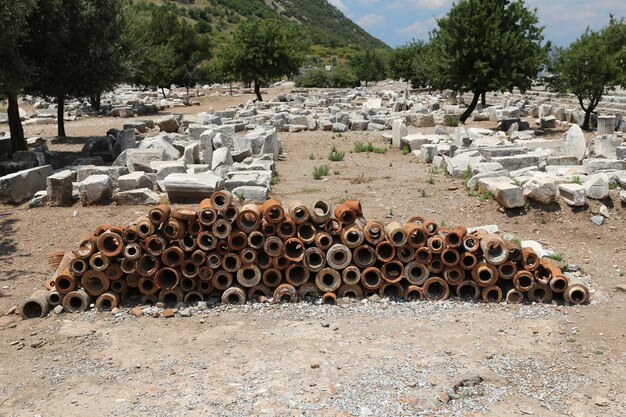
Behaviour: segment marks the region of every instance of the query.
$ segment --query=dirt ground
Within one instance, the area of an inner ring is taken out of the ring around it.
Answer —
[[[626,416],[626,294],[613,288],[626,282],[626,212],[614,191],[605,202],[612,216],[601,228],[591,224],[590,217],[602,204],[592,200],[588,209],[579,212],[563,204],[545,208],[531,206],[519,211],[501,211],[495,203],[470,196],[460,180],[452,179],[396,149],[380,154],[353,153],[354,141],[372,141],[375,146],[387,146],[380,133],[305,132],[280,135],[287,158],[276,165],[280,178],[272,194],[285,201],[323,198],[335,203],[352,196],[362,201],[366,217],[404,220],[418,212],[445,224],[475,226],[492,223],[521,239],[534,239],[564,255],[564,262],[578,265],[593,279],[592,302],[589,306],[491,305],[451,301],[436,303],[352,302],[333,307],[304,304],[209,308],[189,318],[136,318],[123,312],[117,315],[91,312],[24,321],[14,314],[0,315],[0,415],[5,416],[201,416],[579,416]],[[0,314],[6,313],[41,285],[50,272],[45,256],[49,251],[74,249],[82,232],[104,223],[124,224],[148,212],[146,207],[30,208],[0,205]],[[123,119],[91,118],[68,123],[67,130],[71,136],[100,135],[111,127],[121,127]],[[205,100],[202,105],[189,108],[192,113],[246,102],[248,96]],[[54,126],[28,126],[26,135],[54,135]],[[347,153],[343,162],[330,162],[327,155],[333,146]],[[323,180],[312,179],[313,167],[325,164],[331,169]]]

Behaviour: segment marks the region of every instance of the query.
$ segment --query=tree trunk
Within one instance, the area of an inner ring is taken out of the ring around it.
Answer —
[[[459,120],[460,122],[464,124],[465,122],[469,117],[475,109],[479,99],[482,92],[480,91],[475,91],[474,94],[472,101],[469,106],[466,110],[461,116]]]
[[[259,80],[254,80],[254,93],[256,94],[257,100],[261,102],[263,101],[262,98],[260,91],[260,84]]]
[[[93,110],[98,111],[100,111],[101,105],[101,94],[99,93],[95,93],[90,96],[90,104]]]
[[[8,110],[7,110],[11,136],[12,152],[23,150],[27,150],[27,145],[24,136],[23,128],[20,120],[19,109],[17,94],[10,94],[8,96]]]
[[[590,130],[590,122],[591,110],[589,106],[585,111],[585,115],[583,124],[581,128],[584,130]]]
[[[586,108],[584,105],[583,97],[579,95],[577,95],[578,100],[581,107],[585,113],[583,124],[580,129],[586,130],[590,130],[590,117],[600,99],[599,97],[595,102],[592,98],[589,105]]]
[[[60,95],[57,99],[57,114],[58,136],[61,137],[66,137],[66,135],[64,123],[64,103],[65,97],[64,95]]]
[[[486,92],[482,92],[481,97],[481,105],[484,107],[482,108],[486,107],[487,103],[486,105]]]
[[[167,99],[164,89],[164,87],[161,87],[161,91],[164,99]]]
[[[232,81],[229,85],[230,95],[231,96],[233,96],[233,86]]]

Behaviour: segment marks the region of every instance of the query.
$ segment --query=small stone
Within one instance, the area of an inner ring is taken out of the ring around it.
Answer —
[[[114,314],[118,314],[120,310],[118,310],[120,309],[116,307],[111,310],[111,314],[116,315]]]
[[[320,368],[320,364],[318,363],[311,363],[310,366],[312,369],[316,369]]]
[[[594,399],[594,403],[595,405],[604,407],[608,405],[609,401],[609,400],[601,396],[596,396]]]
[[[446,391],[442,391],[440,395],[440,398],[441,402],[446,403],[447,403],[450,401],[450,397],[448,393]]]
[[[332,326],[332,330],[335,331],[339,330],[339,326],[335,324],[335,325]]]
[[[603,216],[608,219],[610,216],[608,209],[606,206],[606,205],[603,204],[600,208],[599,213]]]
[[[163,312],[163,317],[168,318],[174,317],[175,313],[175,310],[173,309],[165,309]]]
[[[375,294],[374,294],[369,297],[368,298],[369,301],[374,302],[379,302],[381,301],[381,297],[379,295]]]
[[[321,325],[322,327],[326,328],[330,327],[330,323],[326,323],[322,322]]]
[[[597,226],[602,226],[604,222],[605,218],[603,216],[597,215],[591,217],[591,222]]]
[[[15,306],[13,306],[8,310],[6,314],[8,315],[15,314],[17,310],[17,306],[13,305]]]
[[[134,307],[131,311],[131,315],[132,314],[136,317],[141,317],[143,314],[143,310],[141,307],[137,306],[138,307]]]
[[[63,313],[64,309],[62,305],[58,305],[54,308],[53,312],[58,315]]]
[[[617,291],[625,292],[626,294],[626,284],[619,284],[614,287],[614,290]]]
[[[155,307],[160,308],[164,308],[165,306],[165,304],[164,303],[159,301],[159,303],[158,301],[155,305]]]

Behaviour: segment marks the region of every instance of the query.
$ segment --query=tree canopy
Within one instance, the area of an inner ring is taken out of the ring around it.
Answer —
[[[543,45],[542,27],[538,25],[538,19],[535,12],[528,9],[522,0],[461,0],[453,5],[449,13],[438,21],[438,27],[431,34],[431,44],[429,48],[429,70],[433,87],[440,89],[451,89],[458,92],[474,92],[474,97],[471,104],[459,120],[463,123],[473,111],[481,94],[488,91],[499,91],[510,90],[516,87],[523,91],[529,88],[547,54],[548,45]]]
[[[374,51],[368,49],[364,52],[356,55],[351,61],[351,65],[355,74],[359,81],[365,81],[367,87],[369,82],[374,82],[384,80],[386,77],[386,71],[385,62],[381,55]]]
[[[389,53],[387,63],[389,76],[398,80],[403,80],[410,83],[413,88],[422,87],[429,84],[429,80],[426,65],[426,52],[427,44],[421,40],[417,40],[410,43],[398,47]]]
[[[262,101],[260,86],[262,82],[269,82],[283,76],[290,76],[298,73],[303,59],[301,52],[302,48],[298,40],[298,33],[295,27],[278,20],[256,20],[243,23],[238,27],[232,42],[226,50],[224,60],[229,72],[241,80],[254,83],[254,90],[258,100]]]

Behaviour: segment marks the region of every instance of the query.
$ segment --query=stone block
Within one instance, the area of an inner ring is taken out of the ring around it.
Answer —
[[[494,178],[490,178],[479,180],[479,190],[484,191],[486,190],[490,192],[501,206],[505,208],[515,208],[524,207],[525,201],[522,188],[512,183],[510,179],[505,177],[498,177]]]
[[[613,134],[609,135],[604,135],[595,137],[590,145],[592,156],[596,158],[615,159],[623,159],[617,157],[617,148],[621,146],[622,142],[621,138]]]
[[[156,168],[157,176],[157,181],[163,180],[169,175],[175,173],[187,173],[187,168],[186,164],[182,161],[165,161],[158,164],[160,165]]]
[[[221,166],[232,166],[234,162],[231,154],[229,149],[225,147],[214,150],[211,166],[213,170]]]
[[[153,189],[153,183],[147,176],[143,171],[135,171],[128,174],[120,176],[117,181],[119,190],[122,191],[127,191],[137,189],[146,188]]]
[[[581,128],[577,125],[574,125],[565,133],[561,153],[562,156],[571,156],[576,157],[579,162],[583,160],[585,157],[587,146],[585,138]]]
[[[416,114],[411,123],[414,126],[419,128],[430,127],[435,127],[435,121],[433,115],[429,114]]]
[[[123,125],[123,130],[129,129],[133,129],[138,131],[141,133],[145,133],[148,129],[146,122],[141,121],[138,121],[134,122],[128,122]]]
[[[232,190],[233,194],[239,197],[242,197],[245,202],[256,202],[261,203],[267,200],[269,192],[268,188],[260,186],[240,186]]]
[[[270,171],[250,170],[248,171],[234,171],[229,174],[229,178],[225,182],[225,188],[231,191],[242,186],[262,186],[268,188],[270,187],[272,172]]]
[[[151,163],[157,161],[162,161],[164,157],[164,151],[161,149],[136,149],[134,150],[127,150],[125,154],[126,164],[130,172],[141,171],[148,173],[154,172],[151,167]],[[122,158],[123,153],[118,159]]]
[[[549,178],[533,178],[525,183],[522,188],[523,190],[523,195],[530,200],[536,201],[542,204],[550,204],[556,201],[558,194],[558,189],[554,180]]]
[[[98,175],[92,175],[78,183],[79,196],[82,204],[85,206],[101,203],[111,198],[113,194],[113,186],[110,176],[103,174]]]
[[[512,156],[507,156],[497,157],[491,158],[491,161],[500,163],[505,170],[513,171],[532,166],[536,166],[538,162],[539,158],[535,155],[514,155]]]
[[[542,129],[551,128],[556,128],[556,117],[552,115],[548,116],[542,117],[540,119],[540,126]]]
[[[406,125],[402,119],[395,119],[392,123],[392,146],[396,148],[401,148],[401,139],[408,135],[408,130]]]
[[[122,175],[128,174],[129,170],[127,167],[113,166],[88,166],[79,166],[77,170],[77,182],[81,182],[90,176],[95,175],[106,175],[110,177],[112,181],[113,186],[116,186],[118,178]]]
[[[626,169],[626,161],[621,160],[609,159],[588,158],[584,160],[582,165],[583,169],[588,175],[592,175],[596,173],[601,171],[612,170],[622,170]]]
[[[139,146],[139,149],[163,149],[163,160],[176,160],[180,158],[180,153],[172,144],[172,139],[163,135],[159,135],[142,140]]]
[[[368,126],[370,121],[366,120],[353,120],[351,123],[351,130],[354,131],[367,131]]]
[[[176,117],[169,117],[167,118],[156,122],[156,123],[161,131],[164,132],[171,133],[177,133],[180,127],[180,123]]]
[[[474,165],[485,161],[484,157],[483,157],[476,151],[472,151],[455,155],[454,157],[443,157],[446,162],[447,169],[450,175],[460,178],[464,176],[466,171],[468,167],[472,168]]]
[[[19,203],[34,196],[36,192],[47,189],[46,178],[53,174],[51,165],[45,165],[20,171],[0,177],[0,203]]]
[[[599,174],[594,174],[588,177],[586,181],[582,185],[585,190],[587,198],[596,199],[602,199],[606,198],[609,194],[609,178],[607,174],[601,173],[597,173]]]
[[[140,188],[126,191],[122,191],[117,193],[112,199],[119,205],[155,205],[160,204],[161,200],[160,195],[148,188]]]
[[[163,180],[163,185],[168,196],[170,202],[177,202],[181,201],[190,202],[198,202],[205,198],[209,198],[213,192],[220,190],[224,188],[224,182],[222,178],[217,176],[212,173],[203,173],[201,174],[171,174]]]
[[[422,156],[423,160],[427,163],[431,163],[438,152],[438,145],[432,144],[424,144],[421,148]]]
[[[64,170],[51,175],[47,179],[47,191],[49,203],[53,207],[65,207],[73,205],[73,184],[72,184],[74,176],[71,170]]]
[[[559,184],[559,192],[561,196],[568,205],[578,207],[586,205],[586,193],[585,188],[581,185],[569,183]]]

